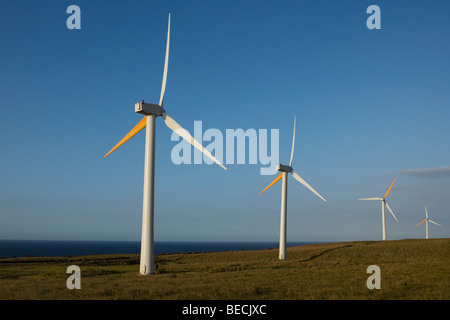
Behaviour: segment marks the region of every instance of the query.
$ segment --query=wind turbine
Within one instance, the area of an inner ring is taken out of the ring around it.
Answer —
[[[292,165],[294,151],[295,135],[296,118],[294,116],[294,125],[292,145],[289,167],[281,164],[277,165],[277,170],[281,172],[260,194],[260,195],[280,180],[282,179],[281,211],[280,228],[279,255],[280,260],[286,260],[286,238],[287,216],[287,181],[288,173],[292,174],[294,178],[315,194],[325,202],[327,201],[293,170]]]
[[[417,223],[416,227],[423,223],[424,222],[426,222],[426,239],[429,239],[428,222],[430,222],[439,226],[441,226],[441,225],[433,221],[428,218],[428,214],[426,206],[425,207],[426,219],[425,219],[418,224]]]
[[[170,14],[169,12],[167,39],[163,78],[159,104],[151,104],[143,102],[135,103],[135,112],[145,115],[143,119],[121,140],[104,156],[105,158],[144,128],[146,127],[145,154],[143,205],[142,232],[141,244],[140,269],[141,274],[154,274],[154,181],[155,159],[155,121],[158,116],[161,116],[168,127],[190,143],[219,165],[226,170],[225,166],[221,163],[172,118],[167,115],[163,105],[167,79],[169,53],[170,33]]]
[[[389,211],[397,222],[398,223],[399,222],[391,209],[386,201],[386,199],[390,192],[395,182],[396,178],[397,177],[395,177],[392,183],[387,192],[383,198],[367,198],[357,199],[360,200],[377,200],[381,201],[382,205],[382,223],[383,237],[383,241],[386,241],[386,231],[385,212],[385,207],[387,207]]]

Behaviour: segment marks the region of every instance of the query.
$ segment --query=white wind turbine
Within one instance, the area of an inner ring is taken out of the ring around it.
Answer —
[[[292,165],[294,151],[295,135],[296,118],[294,116],[294,125],[292,146],[289,167],[281,164],[277,165],[277,170],[281,172],[260,194],[260,195],[280,180],[282,179],[281,211],[280,228],[279,255],[279,260],[286,260],[286,238],[287,216],[287,181],[288,173],[292,174],[294,178],[314,193],[324,201],[327,201],[293,170]]]
[[[425,219],[418,224],[417,223],[416,227],[423,223],[424,222],[426,222],[426,239],[429,239],[428,222],[430,222],[437,225],[441,227],[441,225],[435,222],[428,218],[428,214],[426,206],[425,207],[426,219]]]
[[[141,243],[140,270],[141,274],[154,274],[154,181],[155,159],[155,120],[159,115],[163,118],[167,126],[202,152],[216,163],[226,170],[225,166],[221,163],[172,118],[167,115],[163,106],[167,77],[169,53],[170,33],[170,12],[169,14],[167,39],[164,69],[160,99],[158,104],[151,104],[142,102],[135,104],[135,112],[146,115],[125,137],[104,156],[105,158],[131,138],[146,126],[145,159],[144,177],[143,208],[142,233]]]
[[[381,201],[382,205],[382,223],[383,241],[386,241],[386,231],[385,212],[385,208],[386,206],[396,221],[399,222],[391,209],[386,201],[386,199],[390,192],[395,182],[396,178],[397,177],[395,177],[392,183],[387,192],[383,198],[367,198],[357,199],[360,200],[377,200]]]

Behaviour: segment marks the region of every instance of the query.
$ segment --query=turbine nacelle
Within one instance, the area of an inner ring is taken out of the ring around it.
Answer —
[[[161,106],[157,104],[153,104],[142,102],[135,104],[135,112],[138,113],[145,115],[150,115],[161,116],[166,113],[165,112],[164,108]]]
[[[276,165],[278,166],[276,167],[278,171],[283,172],[291,172],[292,174],[293,170],[292,167],[283,165],[282,164],[278,164],[280,165]]]

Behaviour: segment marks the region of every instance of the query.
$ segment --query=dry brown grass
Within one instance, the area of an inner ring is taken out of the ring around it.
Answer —
[[[136,300],[140,299],[157,300],[315,300],[404,300],[419,299],[450,300],[450,239],[431,239],[427,240],[404,240],[381,242],[370,241],[308,245],[288,248],[288,260],[278,261],[278,250],[266,250],[156,255],[157,273],[151,276],[138,275],[139,255],[111,255],[62,258],[26,258],[0,259],[0,300],[71,300],[75,299],[90,300],[117,299]],[[66,268],[73,263],[81,268],[81,290],[69,290],[66,286]],[[368,265],[378,265],[381,270],[381,290],[369,290],[365,284],[369,276],[366,272]]]

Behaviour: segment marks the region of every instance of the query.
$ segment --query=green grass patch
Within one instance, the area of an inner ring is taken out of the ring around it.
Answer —
[[[384,242],[368,241],[307,245],[288,248],[287,260],[279,261],[277,249],[264,250],[155,255],[156,273],[150,276],[139,275],[139,255],[100,255],[60,258],[39,258],[35,257],[0,259],[0,300],[26,300],[45,299],[52,300],[145,299],[242,300],[246,299],[265,300],[381,300],[446,300],[450,299],[450,239],[409,239]],[[78,265],[81,270],[81,290],[69,290],[66,286],[67,275],[66,270],[69,265]],[[381,271],[381,289],[367,289],[366,282],[369,276],[366,272],[368,265],[378,265]]]

